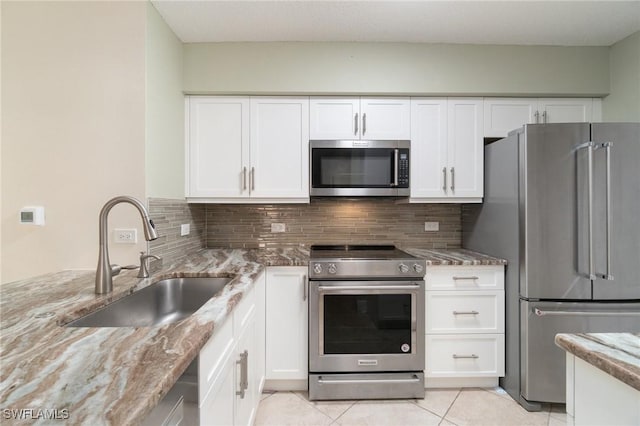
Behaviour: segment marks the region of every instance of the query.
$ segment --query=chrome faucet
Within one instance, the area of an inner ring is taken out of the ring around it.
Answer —
[[[121,267],[117,265],[110,265],[108,249],[108,229],[107,221],[109,212],[115,205],[125,202],[133,205],[139,212],[142,218],[144,232],[146,241],[155,240],[158,236],[153,222],[149,217],[146,207],[137,199],[129,196],[118,196],[106,202],[101,211],[99,217],[99,258],[96,272],[95,289],[95,294],[103,294],[112,292],[113,288],[112,277],[118,275],[122,269],[129,269],[130,267]]]
[[[156,260],[161,260],[161,257],[151,254],[145,254],[145,252],[140,252],[140,261],[139,272],[137,276],[137,278],[148,278],[149,276],[149,272],[147,259],[148,259],[152,258]]]

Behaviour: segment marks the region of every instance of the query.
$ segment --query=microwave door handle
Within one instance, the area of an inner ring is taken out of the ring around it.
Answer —
[[[399,169],[399,149],[394,149],[394,157],[393,161],[394,167],[394,173],[392,186],[397,187],[398,187],[399,183],[398,171]]]

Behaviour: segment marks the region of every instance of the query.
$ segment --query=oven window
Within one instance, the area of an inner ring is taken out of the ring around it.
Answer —
[[[324,354],[382,354],[411,352],[411,294],[383,294],[381,295],[324,295]]]
[[[388,188],[393,181],[393,150],[385,148],[360,148],[348,149],[326,148],[312,148],[312,187],[317,188]]]

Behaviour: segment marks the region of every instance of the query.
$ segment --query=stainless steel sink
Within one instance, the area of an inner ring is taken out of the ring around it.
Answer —
[[[176,278],[164,279],[120,299],[94,312],[67,324],[68,327],[138,327],[151,326],[177,322],[189,316],[199,309],[203,304],[223,289],[226,284],[233,279],[228,277],[204,278]]]

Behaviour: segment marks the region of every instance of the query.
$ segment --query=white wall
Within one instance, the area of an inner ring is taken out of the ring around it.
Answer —
[[[184,96],[182,91],[183,75],[182,69],[183,57],[183,46],[152,5],[148,2],[147,11],[146,42],[146,192],[148,197],[169,198],[184,198]]]
[[[96,268],[98,247],[98,213],[105,201],[116,195],[126,194],[145,199],[145,36],[146,4],[142,2],[2,2],[2,205],[1,210],[2,244],[2,281],[7,282],[61,269]],[[111,245],[112,263],[136,263],[139,250],[145,249],[139,216],[133,206],[121,205],[113,209],[110,227],[138,227],[140,243],[133,246]],[[18,225],[20,207],[36,204],[46,207],[46,227]]]
[[[555,95],[564,96],[601,96],[609,92],[609,56],[607,47],[504,46],[401,43],[302,43],[199,43],[185,44],[185,92],[193,94],[298,94],[384,94],[539,96]]]
[[[629,121],[640,122],[640,30],[610,47],[610,94],[603,101],[603,121],[616,122]]]

